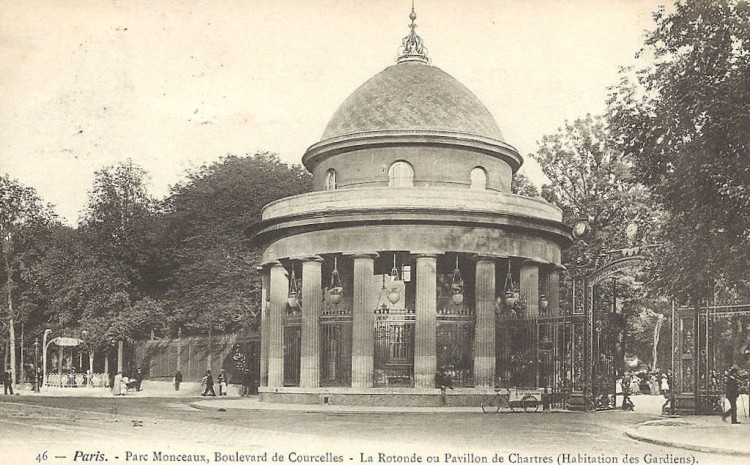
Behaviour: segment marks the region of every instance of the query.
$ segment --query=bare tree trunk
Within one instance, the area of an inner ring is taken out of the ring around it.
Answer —
[[[11,382],[14,386],[16,383],[16,365],[15,342],[14,317],[14,313],[12,295],[13,286],[12,281],[12,271],[8,257],[6,253],[5,260],[7,281],[6,284],[8,304],[9,326],[9,342],[10,356]]]

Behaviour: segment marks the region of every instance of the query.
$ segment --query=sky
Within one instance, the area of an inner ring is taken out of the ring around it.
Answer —
[[[307,147],[319,141],[327,122],[346,97],[369,78],[394,63],[402,39],[408,32],[410,0],[216,0],[210,1],[0,0],[0,171],[35,189],[44,201],[52,203],[64,221],[74,226],[85,205],[95,171],[130,158],[150,172],[150,191],[161,198],[190,171],[225,155],[272,151],[289,163],[298,163]],[[478,96],[496,119],[506,140],[528,159],[522,170],[539,184],[545,179],[530,157],[542,136],[554,132],[568,120],[604,111],[608,87],[618,83],[618,67],[633,63],[659,2],[652,0],[416,0],[417,30],[429,51],[432,64],[451,74]]]

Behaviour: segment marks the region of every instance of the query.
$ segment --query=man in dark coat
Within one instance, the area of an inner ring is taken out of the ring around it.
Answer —
[[[446,394],[446,389],[448,388],[452,390],[454,389],[453,385],[453,381],[450,375],[444,368],[440,368],[436,373],[435,378],[436,387],[440,388],[441,404],[445,406],[447,401]]]
[[[13,390],[12,381],[12,373],[10,369],[4,371],[2,376],[3,380],[4,390],[4,394],[7,395],[9,394],[12,395],[14,394]]]
[[[209,395],[212,396],[216,396],[214,389],[214,383],[212,375],[210,370],[209,369],[204,377],[205,381],[205,388],[204,392],[201,396],[205,396]]]
[[[183,377],[181,371],[177,370],[174,377],[174,383],[175,391],[179,391],[181,382],[182,382]]]
[[[726,421],[727,416],[731,416],[731,424],[737,424],[741,423],[737,419],[737,399],[739,392],[738,379],[737,381],[738,372],[736,367],[731,367],[727,374],[725,385],[725,395],[730,404],[730,409],[722,414],[722,420]]]
[[[252,377],[249,369],[244,369],[242,377],[242,396],[247,396],[251,395],[252,391]]]
[[[139,367],[135,375],[136,387],[136,391],[141,391],[141,387],[143,379],[143,375],[142,371]]]

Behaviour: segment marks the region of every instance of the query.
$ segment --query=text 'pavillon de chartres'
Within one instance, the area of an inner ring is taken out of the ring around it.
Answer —
[[[403,40],[397,63],[371,78],[349,96],[331,118],[320,141],[309,148],[301,160],[313,176],[313,192],[282,199],[265,206],[261,221],[248,227],[246,234],[262,247],[261,400],[283,402],[400,405],[434,405],[440,402],[434,379],[439,368],[451,376],[456,389],[450,392],[451,405],[477,405],[476,398],[497,385],[554,388],[573,376],[559,313],[559,278],[562,249],[571,244],[570,230],[561,221],[561,210],[543,200],[510,194],[511,178],[524,161],[516,149],[507,143],[489,110],[461,83],[431,63],[425,47],[416,33],[412,9],[410,32]]]

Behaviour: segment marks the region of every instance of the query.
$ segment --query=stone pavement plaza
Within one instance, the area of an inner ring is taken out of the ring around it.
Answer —
[[[740,425],[732,425],[715,416],[689,416],[670,418],[658,415],[664,398],[657,396],[633,396],[637,413],[615,411],[586,414],[582,417],[598,421],[603,417],[627,419],[629,415],[639,415],[644,420],[627,425],[623,429],[623,434],[634,440],[666,447],[711,454],[717,457],[745,457],[750,464],[750,424],[747,395],[738,401]],[[376,417],[393,418],[400,415],[432,415],[444,419],[446,414],[455,414],[455,418],[477,414],[480,407],[373,407],[263,403],[255,397],[243,398],[238,396],[236,389],[230,389],[230,395],[224,398],[200,398],[200,386],[196,383],[185,383],[178,394],[169,383],[145,382],[143,391],[123,397],[114,397],[108,389],[46,389],[39,395],[23,389],[18,396],[4,396],[0,400],[12,402],[20,397],[38,398],[47,397],[112,397],[120,406],[132,399],[145,400],[149,398],[162,399],[166,403],[170,399],[181,400],[185,409],[198,413],[198,409],[205,412],[240,411],[256,411],[271,415],[275,412],[290,414],[298,413],[329,414],[336,416],[347,415],[351,418],[371,414]],[[568,417],[576,414],[555,411],[544,414],[550,424],[556,422],[561,416]],[[513,414],[514,421],[524,421],[524,414]],[[0,423],[0,431],[8,427],[8,422]],[[501,409],[501,415],[507,415],[512,413]]]

